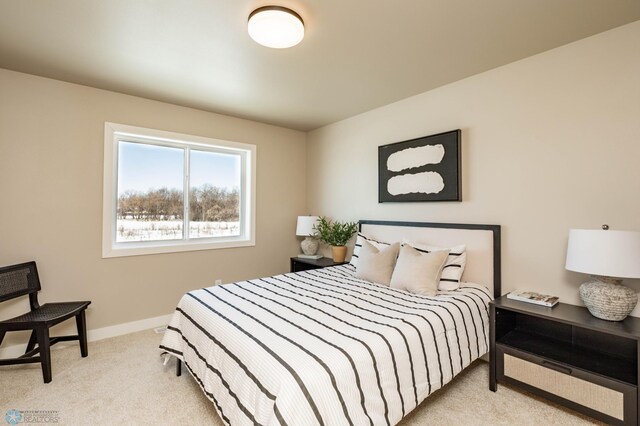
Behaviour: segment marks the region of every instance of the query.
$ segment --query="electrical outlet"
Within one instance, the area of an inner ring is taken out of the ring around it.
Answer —
[[[220,279],[216,279],[214,283],[214,285],[218,285],[222,284],[222,280]]]

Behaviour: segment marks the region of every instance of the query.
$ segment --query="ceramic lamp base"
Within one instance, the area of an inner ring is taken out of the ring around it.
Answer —
[[[308,256],[312,256],[316,254],[318,250],[319,244],[317,240],[312,237],[308,236],[301,242],[301,248],[304,254]]]
[[[580,286],[579,291],[582,300],[592,315],[598,318],[610,321],[621,321],[627,317],[636,306],[638,299],[637,293],[633,290],[621,284],[623,280],[605,277],[594,277],[592,281],[586,282]]]

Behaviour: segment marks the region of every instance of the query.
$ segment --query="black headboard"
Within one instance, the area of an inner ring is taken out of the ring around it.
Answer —
[[[483,230],[492,232],[493,238],[493,288],[494,298],[501,297],[501,225],[465,224],[449,223],[413,222],[391,221],[369,220],[359,220],[359,229],[361,230],[363,224],[390,226],[407,227],[418,227],[448,229],[477,230]]]

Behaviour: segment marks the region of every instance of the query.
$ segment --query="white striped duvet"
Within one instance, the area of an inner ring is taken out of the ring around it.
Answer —
[[[463,283],[458,290],[440,293],[435,297],[420,296],[355,279],[352,264],[335,267],[288,274],[191,291],[181,299],[160,347],[181,359],[227,424],[296,425],[394,425],[430,394],[448,382],[465,367],[488,350],[488,302],[492,299],[486,287]]]

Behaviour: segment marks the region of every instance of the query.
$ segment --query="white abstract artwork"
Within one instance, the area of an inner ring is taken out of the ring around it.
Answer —
[[[408,169],[423,166],[430,164],[437,164],[441,162],[444,156],[445,152],[443,145],[439,144],[413,148],[409,148],[395,152],[388,157],[387,164],[387,170],[394,172],[399,172]]]
[[[461,201],[460,180],[460,130],[453,131],[383,146],[379,146],[379,202],[410,201]]]
[[[444,182],[442,176],[436,172],[421,172],[423,173],[409,174],[405,174],[392,177],[387,183],[387,190],[391,195],[395,195],[417,193],[432,194],[441,192],[444,188]]]

